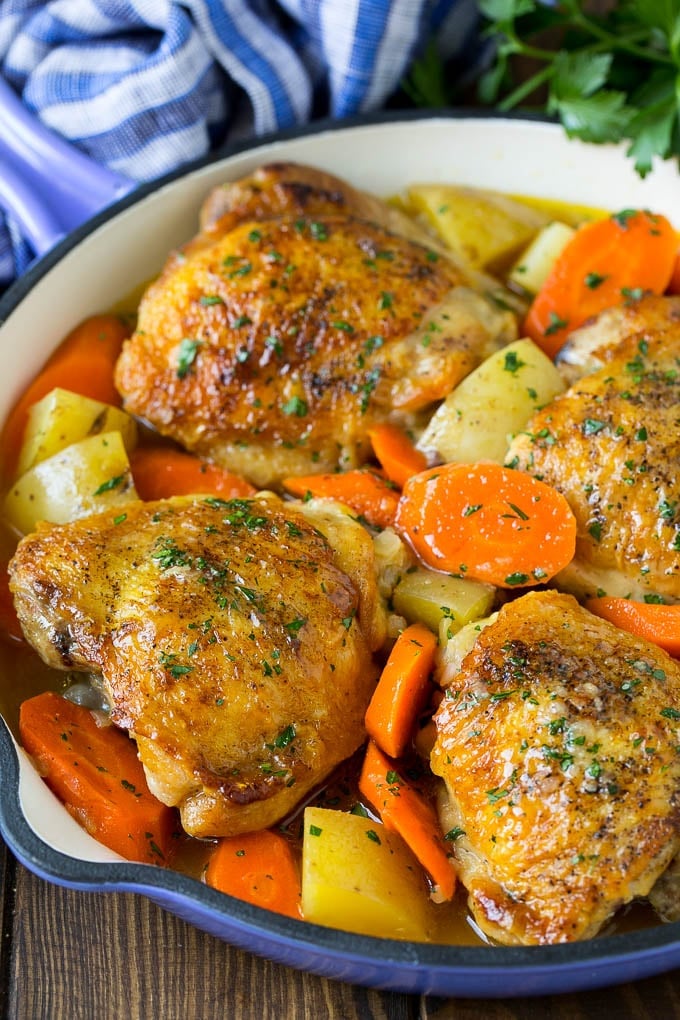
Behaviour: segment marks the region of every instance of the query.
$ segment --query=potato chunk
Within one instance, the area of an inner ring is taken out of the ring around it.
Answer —
[[[435,412],[417,445],[431,460],[439,462],[473,463],[482,460],[504,463],[510,438],[524,427],[535,411],[565,389],[564,383],[552,361],[530,339],[522,339],[507,346],[489,357],[457,386]]]
[[[556,260],[566,245],[574,237],[575,229],[559,221],[553,221],[541,230],[534,238],[529,245],[519,256],[508,276],[508,280],[534,295],[540,291]]]
[[[68,447],[36,465],[13,484],[5,499],[5,515],[9,522],[23,534],[32,531],[39,519],[61,524],[106,509],[124,505],[138,498],[133,482],[126,450],[120,432],[109,432],[85,439]]]
[[[326,926],[378,937],[424,941],[429,937],[431,911],[426,881],[416,860],[398,835],[387,831],[381,823],[357,815],[316,807],[305,809],[302,869],[302,911],[306,920]]]
[[[454,633],[468,623],[488,614],[495,595],[495,590],[492,586],[423,568],[411,570],[402,575],[392,594],[392,603],[396,612],[400,613],[410,623],[421,621],[434,631],[438,631],[442,621],[446,620],[449,632]]]
[[[431,185],[417,185],[408,190],[408,199],[412,209],[422,214],[452,251],[474,268],[494,270],[509,263],[513,258],[550,219],[546,213],[505,195],[461,186]]]
[[[125,446],[128,451],[133,450],[137,440],[137,426],[133,418],[121,409],[61,388],[56,388],[31,407],[17,466],[17,475],[21,476],[34,466],[73,444],[87,437],[113,431],[120,431]]]

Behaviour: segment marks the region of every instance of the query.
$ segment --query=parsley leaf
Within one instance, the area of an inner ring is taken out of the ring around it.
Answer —
[[[628,153],[641,177],[649,173],[654,156],[663,159],[680,156],[680,0],[646,0],[610,5],[596,15],[585,0],[564,0],[558,5],[540,5],[531,0],[479,0],[479,10],[487,22],[484,35],[494,41],[495,59],[478,81],[478,96],[483,103],[496,103],[503,112],[537,99],[541,110],[559,118],[569,136],[595,143],[629,141]],[[539,70],[518,82],[514,81],[514,57],[528,58]],[[549,36],[542,30],[550,27]]]

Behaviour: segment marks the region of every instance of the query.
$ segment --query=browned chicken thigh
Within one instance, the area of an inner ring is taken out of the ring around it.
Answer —
[[[488,936],[506,944],[543,944],[565,942],[592,937],[619,907],[637,897],[646,897],[680,846],[680,664],[657,647],[624,632],[585,611],[571,596],[548,591],[528,594],[502,607],[496,620],[483,628],[459,669],[447,668],[446,655],[438,675],[446,694],[435,717],[437,736],[431,761],[434,772],[444,778],[450,800],[443,813],[446,826],[460,833],[454,843],[458,866],[475,920]]]
[[[300,509],[275,497],[225,501],[202,497],[184,497],[161,502],[130,504],[122,521],[109,512],[60,526],[43,525],[21,542],[11,565],[11,584],[24,632],[46,661],[57,668],[97,672],[110,702],[112,721],[135,737],[151,790],[166,804],[179,806],[184,828],[194,836],[227,835],[270,826],[282,818],[364,740],[363,716],[377,676],[371,653],[383,640],[382,617],[376,594],[371,538],[352,518],[319,502]]]
[[[576,558],[556,579],[557,586],[580,596],[595,596],[598,592],[616,596],[661,597],[670,602],[680,602],[680,307],[676,299],[654,299],[607,313],[585,333],[584,362],[601,365],[535,414],[510,445],[507,462],[553,485],[565,495],[578,521]],[[580,335],[574,334],[574,361]],[[637,331],[629,334],[626,324]]]
[[[418,228],[399,230],[405,219],[377,199],[363,195],[326,174],[306,168],[274,167],[219,191],[205,206],[202,233],[169,260],[162,274],[142,298],[136,334],[125,344],[115,378],[126,408],[187,448],[249,477],[258,487],[276,485],[284,476],[358,466],[370,456],[369,427],[388,420],[409,428],[490,352],[516,336],[515,318],[475,291],[464,271],[438,250],[412,239]]]

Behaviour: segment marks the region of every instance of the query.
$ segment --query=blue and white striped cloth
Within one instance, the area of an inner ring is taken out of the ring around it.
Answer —
[[[95,160],[135,180],[148,181],[235,138],[271,131],[329,115],[339,118],[380,108],[396,88],[413,58],[433,36],[443,57],[463,52],[475,38],[476,4],[468,0],[50,0],[0,0],[0,72],[20,96],[27,109]],[[0,288],[22,272],[33,256],[15,223],[0,214]]]

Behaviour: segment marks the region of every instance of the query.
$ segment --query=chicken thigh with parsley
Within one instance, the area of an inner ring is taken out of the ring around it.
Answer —
[[[260,487],[274,486],[287,476],[355,467],[370,457],[369,428],[386,420],[409,428],[493,350],[516,337],[515,317],[477,293],[475,281],[433,242],[424,244],[422,231],[384,203],[323,172],[284,164],[266,167],[244,181],[219,189],[205,204],[200,234],[170,260],[140,302],[137,330],[124,347],[115,377],[127,410],[142,417],[187,448],[240,473]]]
[[[320,501],[299,506],[273,497],[226,501],[202,497],[180,497],[166,501],[128,504],[124,516],[106,512],[60,526],[41,525],[21,542],[9,568],[16,607],[26,636],[48,663],[58,668],[97,673],[111,707],[111,720],[135,737],[151,790],[164,804],[178,805],[185,830],[195,836],[228,835],[271,826],[283,817],[365,740],[363,717],[377,676],[371,653],[383,642],[384,623],[376,592],[372,541],[364,528],[336,507]]]
[[[678,298],[650,298],[603,313],[596,322],[573,334],[564,356],[574,373],[580,360],[587,374],[573,383],[569,389],[539,410],[510,444],[507,464],[533,474],[565,494],[578,525],[576,554],[571,564],[555,578],[556,585],[582,598],[602,594],[680,602],[680,305]]]
[[[457,865],[475,921],[486,935],[505,944],[544,944],[574,941],[594,936],[617,909],[637,897],[646,897],[680,848],[680,664],[654,645],[624,632],[584,610],[571,595],[547,591],[528,594],[506,604],[494,620],[481,629],[471,650],[458,663],[444,653],[437,674],[446,694],[435,716],[437,736],[431,759],[433,771],[445,780],[449,800],[442,812],[446,829],[453,833]]]

